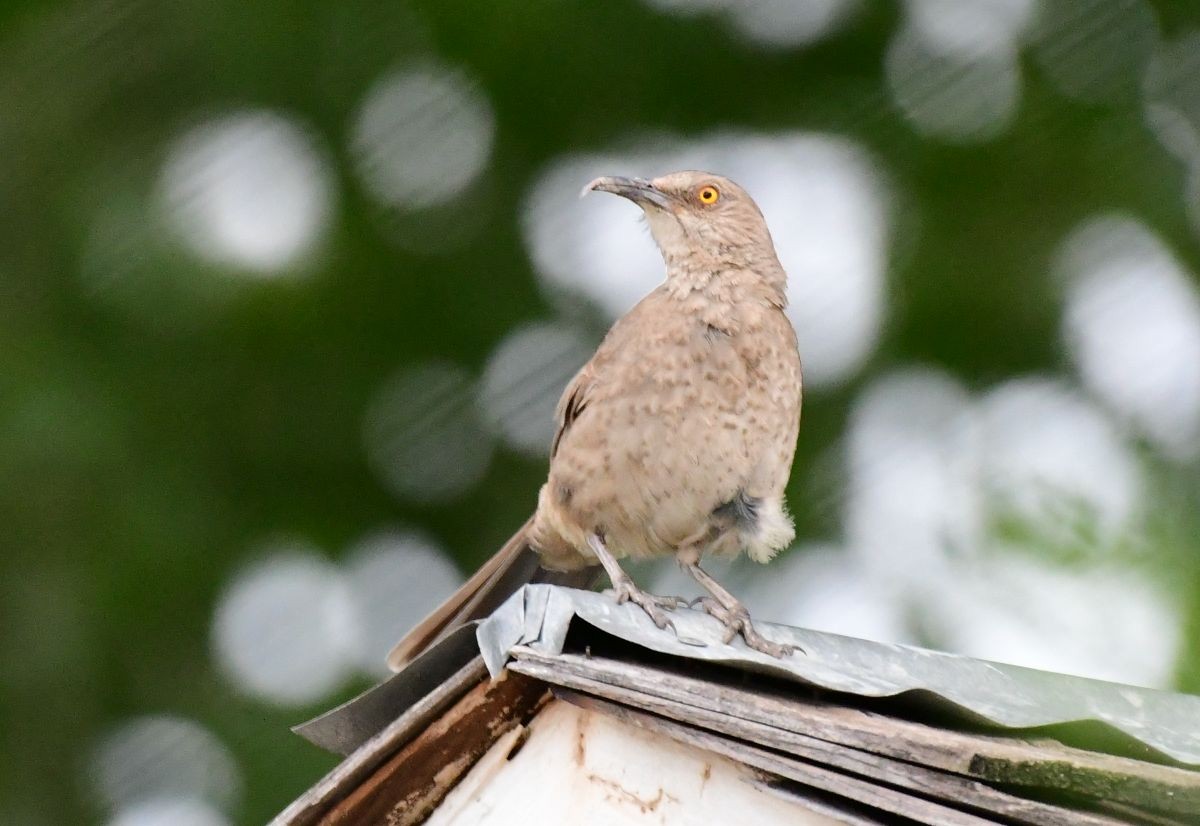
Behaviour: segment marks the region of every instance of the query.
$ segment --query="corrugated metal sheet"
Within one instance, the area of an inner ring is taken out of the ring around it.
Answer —
[[[748,649],[737,641],[729,645],[722,641],[723,628],[705,613],[683,609],[673,613],[674,629],[659,630],[636,605],[617,605],[610,596],[546,585],[527,585],[477,628],[478,644],[490,672],[499,674],[514,647],[524,645],[546,654],[561,654],[571,621],[580,620],[612,636],[660,653],[757,672],[864,697],[879,698],[917,691],[1004,728],[1032,728],[1086,720],[1113,729],[1181,763],[1200,767],[1200,697],[1178,694],[1039,671],[911,647],[861,640],[827,633],[762,623],[760,629],[773,639],[799,646],[804,651],[781,661]]]
[[[527,735],[557,719],[543,714],[565,703],[610,722],[633,737],[639,729],[665,750],[669,741],[749,767],[771,793],[849,823],[874,825],[904,819],[961,826],[998,822],[1034,826],[1121,826],[1125,824],[1200,823],[1200,773],[1168,764],[1200,765],[1200,698],[1071,677],[918,649],[766,624],[759,630],[805,651],[781,661],[722,640],[723,628],[704,613],[682,610],[673,614],[677,631],[657,629],[635,606],[619,606],[608,596],[543,585],[528,585],[481,623],[459,629],[376,689],[298,729],[304,736],[349,757],[272,822],[281,826],[309,826],[320,821],[418,823],[431,812],[455,818],[475,805],[475,791],[490,787],[497,799],[524,801],[546,790],[523,782],[496,787],[491,773],[520,764]],[[667,777],[656,769],[643,778],[649,788]]]

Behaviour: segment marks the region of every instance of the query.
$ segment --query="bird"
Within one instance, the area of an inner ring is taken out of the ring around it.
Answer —
[[[732,179],[689,169],[653,178],[599,176],[580,193],[610,192],[639,206],[665,266],[665,280],[612,325],[593,356],[568,383],[557,405],[547,480],[539,491],[535,513],[484,566],[394,648],[387,661],[397,670],[437,639],[464,622],[485,616],[525,582],[540,581],[588,588],[603,568],[618,603],[634,602],[662,630],[671,625],[670,613],[683,605],[682,599],[645,592],[623,569],[619,560],[671,556],[708,594],[691,603],[723,623],[726,644],[739,635],[749,648],[780,659],[794,654],[793,647],[770,640],[754,625],[745,606],[700,565],[705,556],[745,555],[764,564],[792,542],[796,533],[784,499],[799,428],[802,393],[801,361],[794,329],[786,314],[786,278],[765,219],[751,196]]]

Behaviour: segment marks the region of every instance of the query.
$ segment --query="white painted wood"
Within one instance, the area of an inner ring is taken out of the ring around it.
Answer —
[[[529,724],[528,738],[512,759],[507,759],[524,731],[514,730],[500,739],[460,782],[428,820],[429,826],[531,826],[535,824],[570,824],[574,826],[608,826],[742,824],[761,826],[799,826],[835,824],[840,821],[806,807],[801,800],[787,799],[761,787],[746,766],[557,700],[548,704]]]

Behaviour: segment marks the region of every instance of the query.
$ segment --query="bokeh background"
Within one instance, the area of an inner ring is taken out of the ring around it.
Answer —
[[[220,825],[262,823],[335,763],[287,728],[380,679],[386,648],[524,521],[543,477],[555,397],[611,321],[660,279],[660,264],[634,208],[614,197],[575,197],[591,176],[705,167],[736,177],[760,200],[791,278],[791,308],[807,367],[806,407],[790,494],[800,540],[772,569],[722,571],[760,617],[1162,688],[1200,692],[1200,6],[1189,0],[522,0],[340,0],[336,3],[112,0],[8,1],[0,10],[0,824]],[[682,586],[670,567],[643,567],[639,576],[664,590]]]

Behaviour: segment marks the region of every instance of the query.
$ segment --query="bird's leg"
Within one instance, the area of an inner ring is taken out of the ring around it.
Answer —
[[[699,598],[693,602],[726,626],[725,643],[730,642],[734,636],[740,633],[748,647],[777,658],[789,656],[796,650],[795,646],[772,642],[760,634],[751,621],[748,611],[742,603],[694,561],[684,561],[681,566],[712,596]]]
[[[613,586],[618,604],[633,602],[641,607],[658,628],[675,627],[663,610],[673,610],[682,604],[682,600],[675,597],[663,597],[648,593],[637,586],[623,569],[598,535],[590,534],[588,538],[588,544],[605,570]]]

